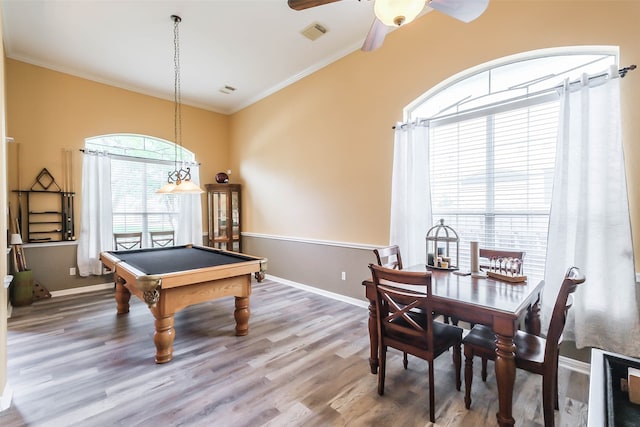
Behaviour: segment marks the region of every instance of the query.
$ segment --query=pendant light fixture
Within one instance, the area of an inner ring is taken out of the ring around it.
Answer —
[[[182,147],[182,131],[181,127],[182,123],[180,76],[180,65],[179,32],[178,27],[182,17],[175,15],[171,15],[174,25],[174,126],[174,170],[168,173],[168,183],[155,192],[162,194],[199,194],[204,192],[199,186],[191,181],[191,177],[190,168],[178,167],[178,146]],[[180,150],[180,156],[182,156],[182,150]]]

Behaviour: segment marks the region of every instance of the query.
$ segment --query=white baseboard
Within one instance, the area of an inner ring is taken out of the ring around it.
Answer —
[[[369,303],[365,301],[331,292],[314,287],[267,274],[266,278],[286,285],[300,289],[313,293],[334,299],[340,301],[364,308],[368,308]]]
[[[567,369],[580,373],[587,375],[590,375],[590,363],[584,362],[563,356],[559,356],[559,365]]]
[[[106,283],[102,284],[99,284],[87,286],[83,286],[79,287],[50,292],[52,298],[57,297],[71,295],[93,292],[101,290],[112,289],[114,288],[114,283]]]

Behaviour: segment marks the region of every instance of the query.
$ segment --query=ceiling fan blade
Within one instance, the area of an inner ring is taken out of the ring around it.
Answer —
[[[288,4],[291,9],[298,10],[302,10],[326,4],[335,2],[341,0],[288,0]]]
[[[476,20],[486,9],[490,0],[429,0],[427,4],[429,7],[466,23]]]
[[[377,18],[375,18],[368,33],[361,50],[366,52],[367,51],[372,51],[378,49],[382,44],[389,28],[381,21]]]

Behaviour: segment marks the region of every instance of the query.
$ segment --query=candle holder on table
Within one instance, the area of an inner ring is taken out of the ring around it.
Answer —
[[[429,229],[426,236],[427,261],[426,266],[429,268],[447,270],[457,270],[459,257],[459,237],[456,231],[449,226],[444,224],[444,219],[440,219],[438,224]]]

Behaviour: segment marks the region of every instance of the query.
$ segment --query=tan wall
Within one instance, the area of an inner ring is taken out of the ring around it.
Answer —
[[[78,239],[80,228],[82,156],[79,149],[84,147],[84,138],[111,133],[131,133],[148,135],[174,141],[173,102],[136,93],[13,60],[6,59],[7,100],[7,134],[17,142],[8,146],[8,184],[2,187],[9,190],[9,201],[15,215],[19,198],[11,190],[31,188],[39,172],[46,167],[61,187],[65,185],[63,150],[71,150],[73,158],[73,189],[76,193],[75,209],[76,215],[75,233]],[[183,110],[183,145],[194,153],[201,164],[200,179],[202,183],[215,182],[215,173],[229,168],[228,130],[229,117],[216,113],[184,105]],[[36,244],[26,246],[25,252],[29,266],[33,271],[35,280],[50,291],[79,287],[108,281],[108,277],[70,277],[69,267],[76,267],[76,246]],[[207,228],[206,198],[203,194],[203,229]]]
[[[389,238],[390,182],[392,163],[393,124],[402,119],[402,109],[413,100],[443,80],[464,70],[495,59],[529,50],[574,45],[620,45],[621,66],[640,61],[637,23],[640,18],[640,1],[507,1],[492,0],[486,13],[479,19],[469,24],[463,24],[439,13],[429,13],[415,22],[388,35],[382,48],[372,53],[356,52],[234,115],[231,121],[231,166],[238,171],[245,185],[244,226],[246,231],[273,235],[369,244],[386,244]],[[640,170],[635,165],[640,157],[640,121],[636,119],[640,106],[640,71],[634,71],[623,80],[623,127],[633,228],[640,230]],[[640,231],[634,235],[635,246],[640,247]]]
[[[84,140],[88,137],[112,133],[126,133],[143,134],[174,141],[173,102],[140,94],[68,75],[14,60],[8,59],[6,69],[7,77],[7,133],[17,141],[9,147],[9,189],[29,189],[42,168],[47,168],[61,186],[64,182],[63,150],[71,149],[73,153],[73,182],[76,195],[76,213],[80,212],[81,175],[82,155],[78,150],[84,147]],[[184,147],[195,153],[197,159],[201,164],[200,179],[202,183],[214,182],[216,172],[228,169],[228,116],[183,105],[182,139]],[[206,218],[206,200],[203,195],[203,218]],[[17,196],[10,194],[12,205],[17,202]],[[76,220],[76,236],[79,230],[79,216]]]

